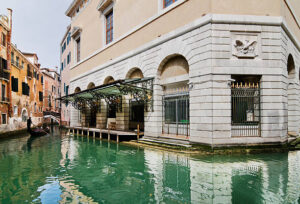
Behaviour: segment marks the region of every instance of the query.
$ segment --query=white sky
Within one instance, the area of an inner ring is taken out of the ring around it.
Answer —
[[[73,0],[0,0],[0,14],[8,15],[6,8],[10,8],[13,9],[13,20],[12,43],[17,45],[17,48],[24,52],[30,52],[37,53],[41,67],[47,67],[52,68],[59,67],[60,63],[60,43],[68,25],[69,25],[70,21],[69,17],[65,16],[65,12],[72,1]]]

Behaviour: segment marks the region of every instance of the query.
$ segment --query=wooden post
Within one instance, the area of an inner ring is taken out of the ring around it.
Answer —
[[[77,138],[79,134],[79,129],[77,129]]]
[[[75,134],[75,129],[73,127],[73,137]]]
[[[102,139],[102,134],[101,129],[99,129],[100,133],[99,131],[100,139],[101,141]]]
[[[93,137],[95,140],[95,131],[93,131]]]
[[[137,128],[137,139],[139,142],[140,130],[139,128],[140,128],[138,123]]]
[[[119,135],[117,133],[117,143],[119,143]]]
[[[108,129],[108,141],[110,141],[110,129]]]

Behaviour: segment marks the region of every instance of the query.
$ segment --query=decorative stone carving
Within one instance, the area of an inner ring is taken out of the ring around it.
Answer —
[[[234,33],[232,36],[232,55],[237,57],[238,58],[253,58],[257,57],[259,52],[258,47],[258,34],[256,33]]]

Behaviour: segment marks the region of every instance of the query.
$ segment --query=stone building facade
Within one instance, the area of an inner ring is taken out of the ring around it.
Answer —
[[[43,105],[43,111],[45,116],[47,115],[51,115],[57,118],[56,122],[60,122],[60,109],[61,111],[60,103],[57,99],[60,97],[61,91],[60,89],[61,85],[60,75],[59,74],[56,70],[47,68],[41,68],[41,70],[43,77],[43,92],[44,96]]]
[[[300,10],[295,2],[287,0],[239,1],[230,0],[222,1],[218,0],[210,1],[186,0],[169,1],[163,0],[140,0],[131,2],[118,0],[99,0],[78,1],[74,0],[65,14],[71,18],[72,51],[74,50],[70,72],[70,93],[87,90],[91,85],[98,86],[122,79],[143,78],[153,77],[153,93],[152,97],[153,107],[151,111],[136,111],[142,114],[145,137],[152,138],[170,138],[215,146],[226,145],[265,144],[286,142],[289,135],[298,136],[300,127],[299,85],[300,49]],[[123,96],[122,109],[113,115],[117,129],[130,129],[131,115],[134,111],[129,96]],[[89,111],[82,112],[72,107],[71,112],[71,126],[87,125],[92,117]],[[106,128],[110,119],[108,106],[102,99],[101,110],[96,115],[98,127]]]
[[[8,121],[10,114],[11,110],[10,101],[11,97],[10,96],[10,65],[9,60],[10,62],[11,36],[11,22],[12,12],[9,8],[9,16],[1,15],[0,16],[0,70],[0,87],[1,85],[0,92],[0,117],[1,115],[0,122],[0,133],[6,131],[8,127]]]
[[[26,128],[26,123],[28,118],[31,117],[33,124],[37,125],[43,122],[43,81],[42,74],[40,70],[40,66],[37,55],[33,53],[22,53],[17,47],[12,45],[11,58],[11,93],[12,99],[11,101],[13,113],[9,120],[10,130],[13,130]]]
[[[70,91],[69,89],[70,85],[70,81],[69,72],[72,59],[71,51],[70,46],[71,48],[71,35],[70,26],[68,26],[65,34],[60,44],[61,48],[60,62],[61,62],[60,72],[61,80],[61,86],[60,88],[61,92],[61,96],[69,95]],[[61,104],[61,117],[62,123],[67,124],[69,124],[70,120],[70,106],[65,104]]]

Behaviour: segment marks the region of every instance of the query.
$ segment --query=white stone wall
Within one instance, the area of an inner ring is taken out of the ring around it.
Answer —
[[[162,98],[163,92],[158,75],[158,71],[169,56],[178,55],[184,56],[189,65],[189,81],[192,85],[190,92],[190,141],[193,142],[217,145],[226,144],[235,144],[281,142],[287,139],[288,122],[293,131],[299,133],[300,124],[299,81],[300,52],[280,25],[274,25],[269,18],[258,17],[265,20],[270,20],[270,25],[235,24],[225,23],[204,23],[199,20],[195,23],[179,29],[143,46],[149,48],[144,51],[134,50],[121,60],[117,59],[109,64],[102,65],[80,77],[72,80],[70,90],[72,94],[77,86],[84,90],[91,81],[97,86],[102,85],[105,78],[110,75],[116,80],[125,78],[129,70],[136,67],[140,69],[145,77],[155,77],[154,84],[154,112],[145,112],[145,136],[160,137],[162,132]],[[231,75],[261,75],[261,137],[231,137],[231,90],[230,85]],[[256,41],[254,57],[242,58],[237,56],[234,44],[237,39],[243,40],[248,39]],[[287,72],[287,56],[292,53],[295,62],[296,74],[292,89],[288,94],[294,94],[291,101],[292,109],[288,110]],[[71,126],[78,124],[77,112],[72,108]],[[288,118],[288,111],[293,113],[289,113],[293,116]],[[199,22],[199,27],[194,26]]]

